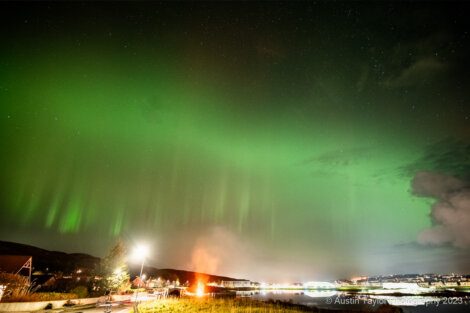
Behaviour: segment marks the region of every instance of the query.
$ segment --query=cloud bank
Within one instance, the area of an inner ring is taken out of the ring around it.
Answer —
[[[451,244],[456,247],[463,248],[470,248],[470,185],[467,181],[448,175],[432,172],[421,171],[417,173],[412,182],[412,190],[415,195],[437,199],[431,208],[431,215],[433,222],[433,226],[422,231],[418,237],[418,242],[422,244],[438,245],[447,244]]]

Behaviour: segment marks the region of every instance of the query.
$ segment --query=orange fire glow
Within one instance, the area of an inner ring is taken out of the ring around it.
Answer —
[[[204,283],[203,283],[200,281],[199,280],[197,284],[196,295],[197,297],[201,297],[204,296]]]

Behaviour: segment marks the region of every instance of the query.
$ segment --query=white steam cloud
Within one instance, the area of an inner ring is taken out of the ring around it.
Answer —
[[[434,224],[433,226],[421,232],[418,237],[418,242],[422,244],[440,245],[449,243],[457,247],[464,248],[470,248],[470,189],[468,183],[452,176],[430,172],[419,172],[415,176],[412,182],[413,193],[420,196],[435,198],[436,202],[432,205],[431,214]]]

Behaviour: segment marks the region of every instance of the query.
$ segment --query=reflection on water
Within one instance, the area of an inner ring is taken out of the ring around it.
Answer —
[[[305,290],[257,290],[255,291],[249,291],[237,292],[237,295],[245,297],[249,296],[259,300],[275,300],[288,301],[299,304],[329,309],[356,310],[363,310],[372,311],[376,309],[381,305],[388,304],[401,307],[405,313],[438,313],[442,312],[449,313],[459,313],[470,312],[470,295],[466,297],[458,297],[448,298],[432,296],[422,296],[418,295],[408,296],[378,295],[367,295],[353,294],[346,292],[340,292],[332,290],[313,290],[309,291]]]
[[[338,294],[338,292],[334,290],[322,290],[320,291],[304,291],[303,294],[311,298],[320,298],[333,297]]]

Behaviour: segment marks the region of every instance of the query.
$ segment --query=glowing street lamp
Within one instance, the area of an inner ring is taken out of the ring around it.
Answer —
[[[142,284],[143,278],[143,270],[145,259],[148,255],[149,254],[149,250],[147,246],[145,245],[140,244],[134,248],[132,255],[132,258],[137,261],[141,261],[141,268],[139,278],[139,279]],[[134,312],[139,312],[138,307],[137,298],[138,300],[138,288],[135,297]]]
[[[135,260],[137,261],[141,261],[141,268],[139,278],[141,282],[142,280],[143,270],[145,259],[148,255],[149,254],[149,250],[147,246],[143,245],[139,245],[135,247],[135,248],[132,255]]]

